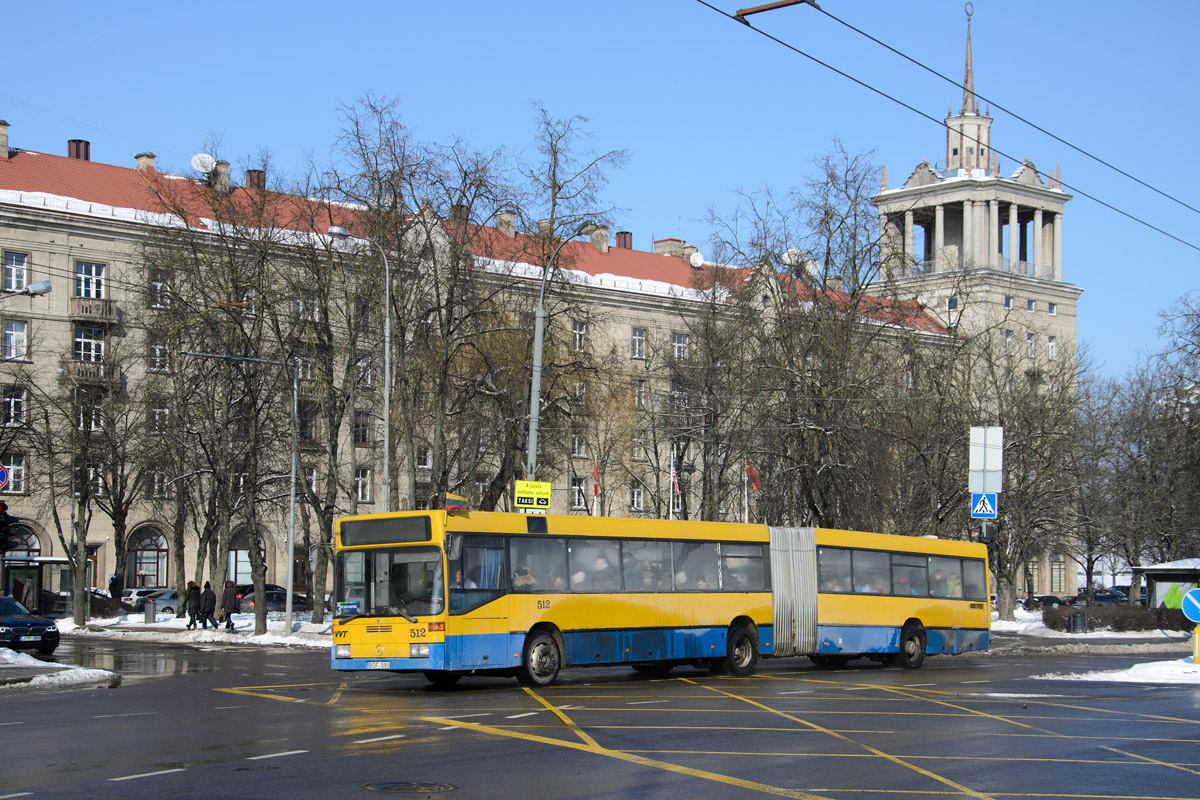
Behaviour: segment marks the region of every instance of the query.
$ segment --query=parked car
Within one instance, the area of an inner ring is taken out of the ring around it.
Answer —
[[[58,629],[52,621],[32,612],[21,603],[10,597],[0,597],[0,646],[13,650],[34,649],[44,655],[52,654],[59,644],[60,636]]]
[[[124,590],[121,599],[122,605],[127,605],[134,611],[140,611],[144,609],[144,601],[146,597],[160,590],[155,588],[140,588],[136,589],[128,588]]]
[[[1091,600],[1090,605],[1128,605],[1128,598],[1123,594],[1119,592],[1110,590],[1099,590],[1094,592]],[[1084,605],[1089,604],[1086,592],[1074,597],[1073,604]]]
[[[1056,607],[1069,604],[1067,600],[1054,595],[1039,595],[1031,598],[1029,607],[1034,608]]]
[[[147,602],[153,601],[155,605],[155,613],[164,613],[171,614],[181,608],[179,593],[175,590],[161,590],[153,593],[147,597],[142,599],[141,608],[143,611]]]
[[[287,595],[285,590],[271,590],[265,592],[266,600],[266,607],[268,612],[286,612],[286,599]],[[306,595],[293,593],[292,611],[307,611],[309,607]],[[247,601],[247,609],[251,611],[256,607],[256,595],[250,594],[243,598]]]
[[[237,608],[239,612],[243,610],[241,604],[242,599],[254,593],[254,583],[236,584],[237,598],[238,603]],[[264,591],[278,591],[282,592],[286,591],[285,587],[270,583],[264,583]],[[218,600],[221,594],[218,593]]]

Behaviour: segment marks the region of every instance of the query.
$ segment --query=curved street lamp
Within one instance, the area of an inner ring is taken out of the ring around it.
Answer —
[[[0,295],[0,299],[16,296],[24,295],[31,296],[39,296],[44,295],[50,292],[52,287],[50,281],[44,280],[30,284],[19,290],[6,292],[2,295]]]
[[[391,291],[390,268],[386,253],[381,245],[372,239],[367,239],[379,252],[382,258],[385,272],[385,303],[384,336],[385,361],[384,368],[384,436],[383,483],[385,499],[384,510],[390,513],[390,487],[391,483],[390,460],[391,443],[390,438],[391,367],[391,308],[390,299]],[[352,237],[348,230],[340,226],[332,225],[326,231],[331,238],[338,240],[346,240]]]
[[[554,261],[565,244],[576,236],[591,234],[599,227],[591,220],[585,220],[568,236],[559,243],[544,266],[535,316],[535,331],[531,385],[526,467],[526,480],[536,481],[539,418],[545,315],[544,300],[548,279],[552,272]]]

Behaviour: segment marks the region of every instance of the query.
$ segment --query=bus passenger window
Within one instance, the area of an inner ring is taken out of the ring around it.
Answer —
[[[929,557],[930,593],[933,597],[953,598],[962,598],[963,591],[960,559],[945,557]]]
[[[963,581],[965,598],[969,600],[987,600],[986,586],[985,564],[982,560],[968,559],[964,561],[964,576]]]
[[[852,561],[854,585],[854,591],[859,593],[876,594],[892,594],[889,554],[875,551],[855,550],[852,554]]]
[[[818,555],[819,591],[828,593],[845,592],[851,591],[853,586],[851,578],[851,554],[849,550],[836,548],[818,548]]]
[[[706,591],[719,589],[717,575],[719,571],[718,547],[717,543],[675,542],[672,546],[674,559],[675,577],[675,591]]]
[[[633,592],[649,592],[672,591],[670,545],[665,542],[639,541],[623,541],[621,547],[623,561],[634,565],[625,575],[625,590]]]
[[[721,544],[720,548],[722,557],[721,572],[721,588],[725,591],[762,591],[764,587],[763,550],[760,545]]]
[[[892,554],[892,565],[893,593],[898,595],[921,596],[928,596],[926,560],[924,556]]]
[[[569,549],[571,576],[571,588],[575,591],[591,591],[598,592],[619,591],[621,587],[621,574],[616,560],[619,556],[619,541],[585,539],[570,542]]]
[[[514,591],[519,592],[567,591],[567,574],[566,543],[563,539],[541,538],[512,538],[510,542],[510,562],[512,566],[512,586]]]

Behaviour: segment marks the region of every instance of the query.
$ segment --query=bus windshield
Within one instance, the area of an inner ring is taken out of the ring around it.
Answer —
[[[440,614],[444,608],[444,587],[441,550],[430,547],[404,547],[340,552],[337,557],[334,597],[336,617],[365,616],[402,616],[408,618]]]

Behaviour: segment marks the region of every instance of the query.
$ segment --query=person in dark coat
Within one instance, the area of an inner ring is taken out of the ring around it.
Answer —
[[[188,584],[186,598],[186,609],[189,616],[189,620],[186,626],[188,630],[194,630],[197,624],[197,620],[201,611],[201,592],[199,586],[193,581],[189,581]]]
[[[222,597],[221,606],[222,614],[225,621],[225,629],[228,631],[234,631],[234,626],[232,617],[237,607],[237,591],[236,586],[232,580],[227,580],[225,586]]]
[[[217,627],[217,622],[215,618],[216,604],[216,596],[209,581],[204,582],[204,589],[201,595],[201,601],[200,616],[203,629],[207,629],[210,622],[214,631]]]

